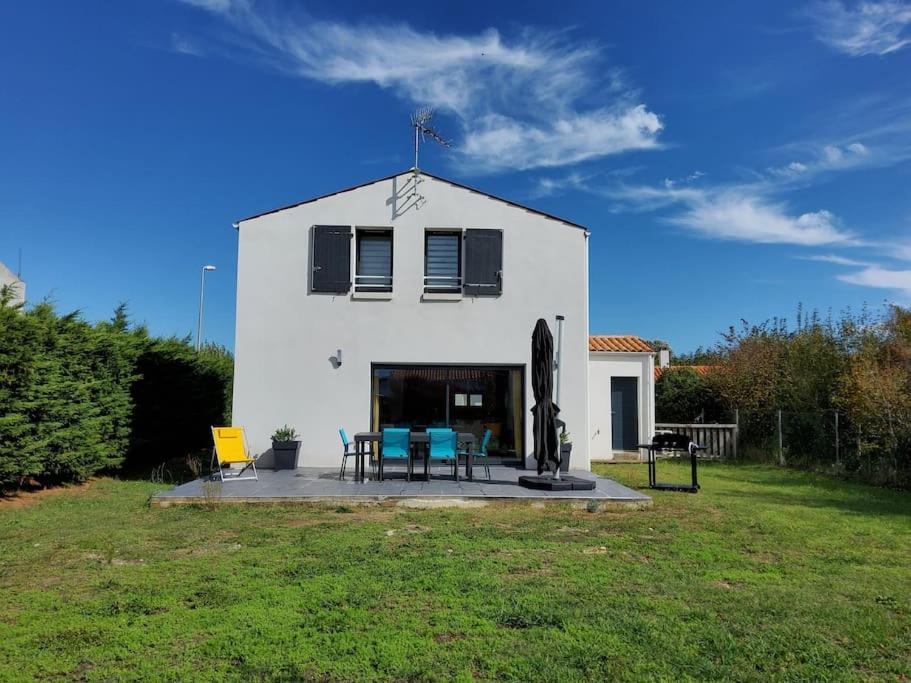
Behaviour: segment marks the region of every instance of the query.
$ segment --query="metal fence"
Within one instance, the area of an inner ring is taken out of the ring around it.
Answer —
[[[764,460],[798,467],[852,475],[877,484],[911,486],[911,470],[907,450],[890,450],[882,447],[874,425],[854,424],[844,415],[833,409],[794,411],[771,409],[760,411],[735,410],[723,423],[656,423],[656,430],[687,434],[695,442],[707,448],[706,455],[726,459],[740,458]]]
[[[831,410],[797,412],[778,410],[750,412],[736,410],[728,423],[656,423],[656,430],[685,434],[698,444],[707,448],[706,455],[724,458],[735,458],[741,455],[760,456],[785,464],[791,460],[826,462],[841,465],[845,455],[861,455],[854,434],[843,428],[838,412]]]

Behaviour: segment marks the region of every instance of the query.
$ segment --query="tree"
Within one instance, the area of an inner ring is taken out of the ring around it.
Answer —
[[[692,368],[681,367],[662,373],[655,385],[656,413],[656,420],[660,422],[683,423],[692,423],[703,417],[709,420],[716,418],[719,412],[719,402],[709,383]]]

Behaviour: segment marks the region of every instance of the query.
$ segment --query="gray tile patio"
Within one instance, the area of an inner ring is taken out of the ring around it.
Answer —
[[[512,467],[491,466],[491,480],[483,476],[483,470],[476,470],[475,481],[454,481],[449,473],[441,467],[428,482],[419,480],[409,482],[398,472],[387,472],[387,480],[356,483],[350,475],[344,481],[338,480],[338,470],[326,468],[300,468],[296,470],[259,470],[259,480],[235,481],[207,483],[207,479],[199,479],[153,494],[152,505],[160,507],[181,504],[198,504],[214,499],[226,503],[292,503],[325,502],[354,504],[384,502],[423,501],[439,504],[464,502],[477,505],[487,502],[505,501],[535,503],[568,503],[587,504],[593,500],[599,502],[599,507],[622,506],[642,507],[652,504],[649,496],[587,471],[571,471],[572,475],[596,481],[596,488],[590,491],[562,491],[556,492],[527,489],[518,485],[518,477],[532,472]]]

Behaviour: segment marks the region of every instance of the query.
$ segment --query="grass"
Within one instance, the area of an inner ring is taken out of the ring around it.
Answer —
[[[765,466],[709,464],[700,470],[704,490],[697,495],[657,493],[651,510],[592,513],[564,508],[499,507],[471,510],[249,507],[149,509],[150,483],[106,479],[17,508],[0,503],[0,679],[341,680],[602,680],[611,679],[840,680],[907,679],[911,674],[911,496]],[[640,465],[618,465],[600,469],[621,482],[642,487],[646,472]],[[685,479],[685,469],[667,463],[668,478]]]

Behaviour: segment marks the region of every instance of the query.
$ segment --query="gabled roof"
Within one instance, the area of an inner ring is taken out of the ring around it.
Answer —
[[[711,365],[673,365],[662,368],[657,366],[654,370],[654,377],[657,381],[665,372],[682,369],[689,369],[693,371],[698,375],[705,376],[711,373],[716,367]]]
[[[654,349],[646,342],[637,336],[631,335],[595,335],[589,337],[588,347],[590,352],[631,352],[654,353]]]
[[[420,174],[451,185],[458,188],[466,190],[532,213],[581,229],[586,230],[585,226],[551,214],[503,198],[439,176],[420,170]],[[237,221],[235,227],[240,223],[317,201],[329,197],[355,190],[374,184],[391,180],[405,174],[414,172],[413,168],[407,170],[322,195],[246,217]]]

